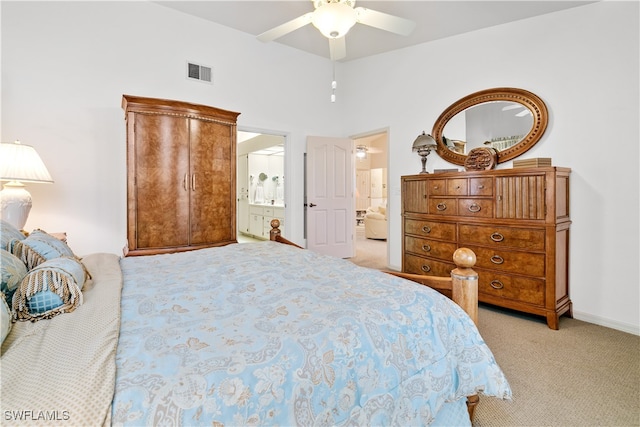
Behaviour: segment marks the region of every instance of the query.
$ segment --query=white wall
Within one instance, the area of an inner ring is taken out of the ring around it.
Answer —
[[[472,92],[493,87],[509,86],[530,90],[542,98],[549,109],[550,123],[541,141],[527,153],[526,157],[551,157],[554,165],[571,167],[570,293],[576,317],[640,334],[638,262],[639,258],[639,72],[639,2],[612,2],[606,1],[441,40],[400,51],[348,63],[342,88],[347,88],[348,109],[359,113],[351,116],[346,135],[389,126],[389,179],[390,263],[400,269],[401,255],[401,233],[400,200],[400,176],[420,172],[420,159],[411,150],[411,143],[422,130],[430,132],[439,114],[455,101]],[[427,169],[456,167],[433,154],[428,158]],[[498,167],[511,167],[511,161]]]
[[[333,136],[339,132],[337,114],[341,102],[329,103],[332,68],[330,61],[275,43],[264,44],[253,37],[149,2],[13,2],[1,1],[2,26],[2,142],[18,139],[36,148],[54,178],[54,185],[27,185],[35,203],[25,229],[41,228],[49,232],[67,231],[70,245],[79,255],[99,251],[120,253],[126,241],[126,189],[125,126],[120,97],[124,94],[189,101],[240,112],[238,126],[288,135],[287,177],[303,176],[303,158],[307,134]],[[295,242],[303,242],[303,180],[291,178],[288,182],[290,198],[287,210],[287,235]],[[186,80],[186,61],[213,67],[214,85]]]
[[[337,103],[328,103],[331,61],[274,43],[262,44],[250,36],[147,2],[4,2],[0,2],[2,25],[2,142],[18,138],[36,147],[56,181],[54,185],[29,185],[35,204],[26,227],[68,232],[70,245],[79,254],[100,251],[119,253],[126,240],[125,131],[120,103],[122,94],[185,100],[241,112],[238,125],[288,135],[289,149],[285,174],[290,198],[286,234],[299,243],[303,232],[302,188],[303,156],[307,135],[340,136],[364,134],[377,129],[389,129],[389,208],[391,265],[401,266],[400,176],[420,172],[420,160],[411,150],[411,143],[422,130],[429,132],[436,118],[450,103],[477,90],[501,86],[521,87],[537,94],[547,103],[551,119],[544,138],[527,156],[552,158],[555,165],[572,167],[570,291],[576,317],[639,334],[638,236],[639,84],[638,3],[606,1],[441,40],[370,58],[337,64],[341,84]],[[214,67],[214,86],[185,80],[183,71],[187,60]],[[428,169],[452,167],[432,153]]]

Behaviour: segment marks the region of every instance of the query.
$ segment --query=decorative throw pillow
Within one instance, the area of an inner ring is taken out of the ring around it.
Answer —
[[[5,299],[5,295],[2,293],[0,293],[0,331],[0,339],[1,337],[0,344],[2,344],[9,333],[11,329],[12,325],[11,313],[8,305]]]
[[[23,240],[26,236],[21,232],[16,227],[9,223],[3,220],[0,220],[0,241],[1,249],[11,251],[8,245],[13,240]]]
[[[25,239],[18,241],[11,241],[10,244],[13,254],[24,262],[28,270],[32,269],[45,261],[64,256],[71,257],[75,257],[72,251],[66,243],[59,239],[41,230],[35,230]]]
[[[27,273],[27,269],[24,263],[19,259],[6,250],[0,249],[0,289],[6,298],[6,301],[11,302],[13,294]]]
[[[42,319],[48,319],[62,313],[74,311],[83,301],[82,289],[88,274],[83,264],[74,257],[60,257],[46,261],[29,271],[14,294],[13,301],[13,315],[16,320],[29,320],[34,321]]]

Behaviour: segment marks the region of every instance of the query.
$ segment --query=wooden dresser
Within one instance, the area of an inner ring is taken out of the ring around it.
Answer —
[[[453,252],[459,247],[468,247],[476,253],[477,261],[475,268],[479,275],[479,301],[546,317],[549,328],[558,329],[559,317],[565,313],[572,316],[572,305],[568,293],[569,217],[569,183],[570,169],[558,167],[539,167],[467,172],[451,172],[402,176],[403,254],[403,272],[440,276],[448,275],[455,265],[451,263]]]
[[[125,111],[127,134],[127,225],[128,255],[144,255],[188,250],[211,246],[221,246],[236,241],[236,121],[239,113],[222,110],[217,108],[184,102],[124,95],[121,106]]]

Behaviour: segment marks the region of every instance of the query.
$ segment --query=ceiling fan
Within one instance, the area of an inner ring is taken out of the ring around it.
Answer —
[[[269,30],[257,36],[260,41],[267,42],[272,41],[311,23],[329,40],[330,48],[330,58],[335,61],[346,56],[346,48],[345,37],[348,31],[357,23],[363,24],[397,34],[407,36],[413,31],[416,25],[413,21],[363,7],[355,7],[356,0],[312,0],[315,10],[314,10]]]

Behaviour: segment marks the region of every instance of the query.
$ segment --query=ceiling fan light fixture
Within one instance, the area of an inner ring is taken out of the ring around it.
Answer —
[[[364,145],[357,145],[356,150],[356,156],[357,158],[362,160],[367,158],[367,154],[368,148]]]
[[[340,38],[345,36],[350,29],[354,26],[357,21],[357,14],[354,8],[342,2],[335,3],[327,3],[320,6],[314,11],[312,18],[312,23],[326,38]]]

